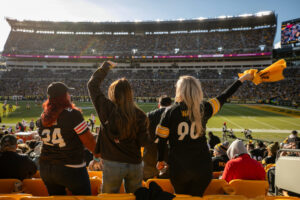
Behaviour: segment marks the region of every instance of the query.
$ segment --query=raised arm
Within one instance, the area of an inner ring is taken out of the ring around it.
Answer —
[[[116,64],[112,62],[108,61],[105,61],[94,73],[88,82],[88,87],[89,95],[100,119],[101,123],[105,123],[107,121],[110,111],[113,109],[114,105],[108,98],[107,99],[101,90],[100,91],[100,86],[102,82],[106,76],[109,70],[115,66]]]
[[[222,106],[227,100],[229,98],[235,93],[242,84],[244,81],[249,80],[249,81],[253,80],[253,75],[249,73],[244,75],[237,80],[224,91],[218,96],[215,98],[213,98],[208,101],[210,104],[212,108],[213,115],[217,113],[221,108]]]

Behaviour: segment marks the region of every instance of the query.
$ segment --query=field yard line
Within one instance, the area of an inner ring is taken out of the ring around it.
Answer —
[[[290,123],[292,125],[294,125],[300,127],[300,125],[286,120],[279,119],[275,117],[268,117],[270,118],[285,122]],[[254,113],[261,116],[263,115],[250,110],[246,110],[247,112]],[[250,107],[245,107],[248,108]],[[256,108],[251,108],[254,109]],[[264,111],[267,112],[269,111]],[[283,116],[285,116],[284,114]]]
[[[249,117],[249,119],[261,124],[271,127],[271,128],[279,130],[279,128],[275,127],[264,122],[259,121],[253,118]],[[236,114],[241,114],[241,113],[233,111],[228,109],[228,111]],[[246,110],[246,111],[250,112],[247,110]]]
[[[218,116],[222,118],[223,118],[227,121],[228,121],[236,126],[240,128],[244,128],[242,127],[236,123],[230,120],[226,117],[222,116]]]

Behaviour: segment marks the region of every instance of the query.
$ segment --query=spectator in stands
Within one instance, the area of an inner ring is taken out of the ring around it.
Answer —
[[[143,155],[144,169],[144,173],[143,177],[145,181],[146,180],[150,178],[158,177],[159,176],[159,172],[156,168],[157,160],[157,142],[157,138],[155,134],[155,132],[156,128],[160,121],[161,117],[161,116],[167,107],[169,107],[172,103],[172,99],[165,95],[159,98],[158,109],[155,110],[148,113],[147,114],[150,123],[149,124],[149,130],[151,139],[151,143],[149,145],[145,146]],[[166,156],[167,158],[168,149],[166,149]],[[163,177],[167,179],[167,175]],[[168,172],[164,173],[168,174]]]
[[[0,158],[0,178],[3,179],[13,178],[22,180],[27,178],[31,178],[36,172],[37,168],[33,161],[30,160],[27,156],[16,153],[17,147],[17,138],[13,135],[8,134],[8,135],[3,136],[0,143],[1,147]]]
[[[219,137],[214,135],[212,132],[213,131],[209,131],[208,135],[209,137],[209,142],[208,142],[211,149],[214,149],[215,145],[221,143],[220,138]]]
[[[300,138],[298,136],[298,132],[295,130],[293,130],[291,134],[284,140],[283,145],[284,148],[291,148],[290,145],[292,143],[296,143],[296,147],[294,148],[299,149],[300,149]]]
[[[226,144],[218,143],[220,144],[215,145],[214,150],[214,157],[212,159],[213,167],[213,171],[223,171],[225,167],[225,166],[229,159],[226,152],[227,152],[227,148]]]
[[[33,131],[35,126],[35,124],[34,119],[32,119],[29,125],[30,130]]]
[[[262,161],[262,160],[266,155],[266,151],[265,146],[262,141],[258,141],[257,144],[257,148],[254,149],[254,145],[252,143],[251,147],[252,147],[250,151],[248,151],[251,155],[252,158],[258,161]]]
[[[250,157],[242,141],[237,139],[238,140],[233,141],[231,145],[229,147],[227,151],[227,154],[230,160],[227,162],[223,173],[222,178],[228,182],[229,182],[234,179],[255,180],[265,180],[265,176],[266,174],[264,169],[262,165],[258,162]]]
[[[262,160],[262,164],[265,166],[269,164],[275,164],[277,151],[279,150],[279,146],[278,142],[274,142],[276,143],[273,143],[267,146],[267,149],[268,153],[267,157]]]
[[[49,195],[66,195],[66,187],[71,191],[73,195],[91,195],[91,190],[90,183],[84,158],[84,149],[85,147],[94,153],[96,142],[93,136],[89,130],[80,110],[71,102],[71,98],[69,93],[69,89],[63,82],[54,82],[49,85],[47,90],[48,98],[43,105],[43,112],[40,119],[37,121],[38,132],[43,142],[42,152],[39,158],[40,166],[40,175],[47,188]],[[93,154],[97,157],[100,156]]]
[[[88,83],[88,88],[90,96],[101,122],[101,126],[97,141],[96,152],[101,154],[101,158],[103,159],[103,178],[102,193],[118,193],[121,185],[124,179],[125,189],[127,193],[133,193],[137,189],[142,186],[143,172],[141,153],[141,146],[145,146],[150,140],[148,129],[148,120],[146,114],[135,105],[133,99],[133,93],[129,82],[124,78],[114,81],[110,86],[108,90],[108,97],[107,99],[100,89],[100,86],[110,69],[111,69],[117,65],[114,63],[109,61],[103,63],[94,73]]]
[[[206,126],[208,119],[218,112],[227,99],[240,87],[245,80],[252,80],[253,76],[250,74],[246,74],[236,81],[226,90],[222,94],[215,98],[211,99],[207,102],[203,100],[203,92],[199,80],[191,76],[181,76],[176,84],[176,103],[166,110],[162,116],[160,123],[157,127],[156,132],[159,138],[158,147],[158,159],[157,168],[160,170],[164,168],[167,164],[164,160],[164,151],[168,140],[171,148],[170,149],[168,161],[170,168],[170,179],[176,193],[193,195],[198,196],[202,196],[206,188],[209,184],[212,178],[212,165],[211,158],[205,135]]]

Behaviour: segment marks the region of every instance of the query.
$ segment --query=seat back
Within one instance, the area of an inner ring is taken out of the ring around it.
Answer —
[[[99,200],[118,200],[116,199],[125,200],[135,200],[136,198],[134,194],[130,193],[124,193],[112,194],[108,193],[104,193],[97,196],[100,197]]]
[[[149,188],[149,184],[152,182],[156,182],[162,189],[163,191],[168,192],[174,194],[175,192],[175,191],[172,184],[171,183],[170,179],[148,179],[146,182],[146,187]]]
[[[28,193],[33,195],[34,196],[48,196],[48,192],[46,187],[42,179],[24,179],[23,182],[23,188],[25,193]]]
[[[300,157],[292,156],[280,156],[276,162],[275,179],[275,186],[281,189],[300,194],[299,180],[300,178]],[[298,151],[300,153],[300,149],[298,149],[294,151]]]
[[[90,178],[91,190],[92,195],[95,196],[96,196],[101,193],[102,180],[98,178]]]
[[[267,195],[269,185],[267,181],[263,180],[246,180],[237,179],[230,181],[229,185],[234,189],[234,194],[237,195],[243,195],[247,197],[248,198],[254,198],[260,196],[266,196],[266,193]]]
[[[97,177],[101,179],[102,181],[103,172],[101,171],[88,171],[89,176],[90,178]]]
[[[7,193],[20,192],[22,189],[22,182],[18,179],[0,179],[0,193]]]
[[[246,200],[248,199],[244,196],[240,195],[207,195],[202,198],[205,200]]]
[[[11,194],[0,194],[1,197],[5,196],[6,197],[10,197],[16,199],[14,200],[19,200],[24,197],[31,196],[33,195],[29,194],[25,194],[21,193],[14,194],[15,193]]]
[[[38,169],[37,172],[31,177],[34,178],[41,178],[40,175],[40,171]]]
[[[213,173],[213,179],[219,179],[219,178],[222,173],[222,171],[216,171],[214,172]]]
[[[204,195],[210,195],[223,194],[227,193],[227,189],[229,186],[227,182],[225,180],[221,179],[212,179],[210,183],[206,189],[204,193]]]

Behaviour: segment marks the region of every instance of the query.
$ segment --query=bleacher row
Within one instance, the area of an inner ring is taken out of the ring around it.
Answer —
[[[21,181],[17,179],[0,179],[0,199],[15,200],[38,199],[45,200],[56,199],[65,200],[69,199],[86,200],[92,199],[107,200],[121,199],[122,200],[135,200],[136,198],[134,194],[126,194],[122,183],[122,185],[119,194],[109,194],[101,193],[102,177],[102,171],[89,171],[90,180],[91,184],[92,196],[49,196],[45,185],[38,173],[31,179],[25,179]],[[267,196],[267,192],[269,186],[267,181],[249,180],[233,180],[229,183],[222,179],[212,179],[202,198],[198,197],[193,197],[189,195],[176,194],[172,185],[169,179],[149,179],[145,182],[143,182],[143,187],[149,188],[149,184],[154,181],[161,187],[163,191],[177,195],[174,199],[183,199],[181,200],[189,199],[193,200],[202,199],[242,199],[264,199],[268,200],[275,199],[298,199],[294,197]],[[214,172],[214,178],[217,178],[220,174],[220,172]],[[72,195],[68,190],[67,195]]]

